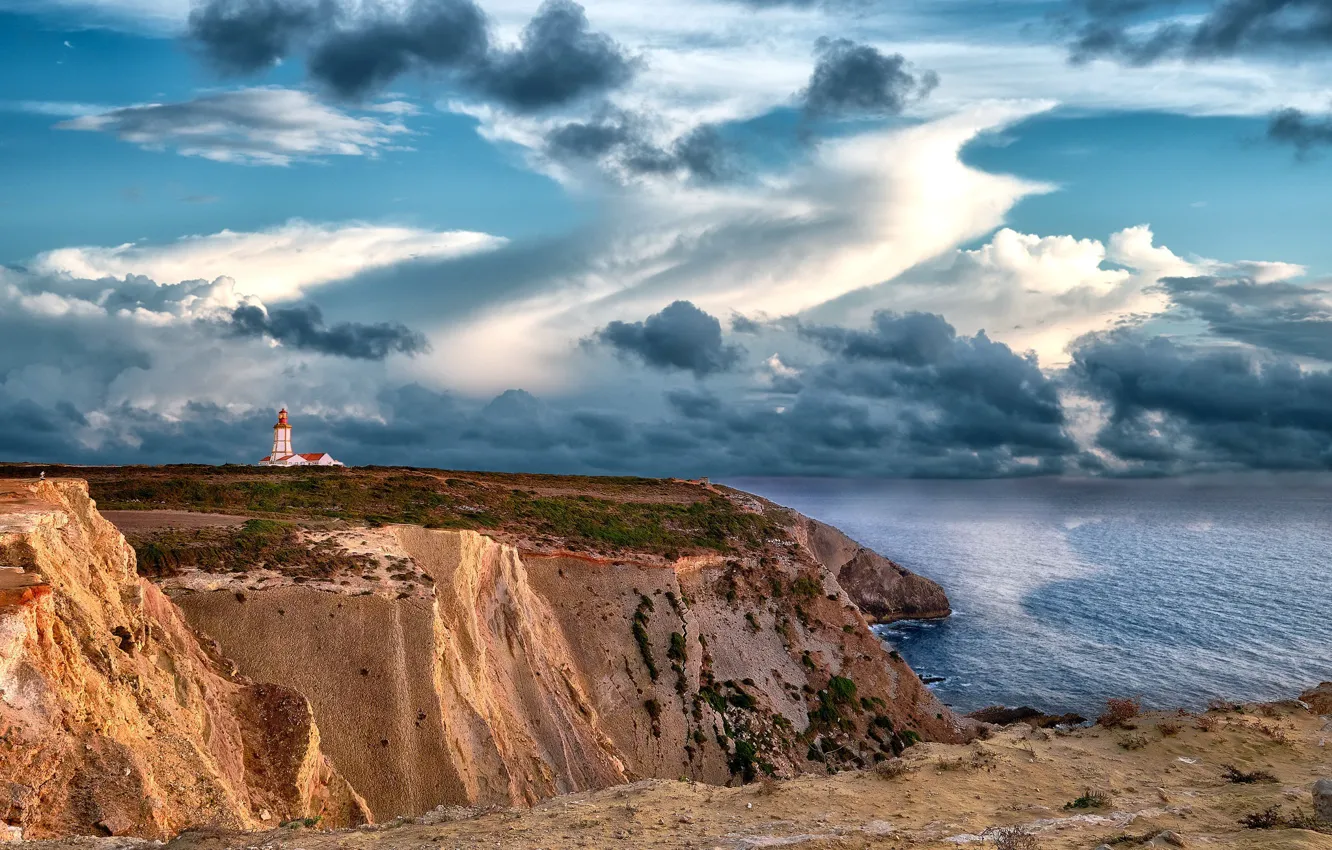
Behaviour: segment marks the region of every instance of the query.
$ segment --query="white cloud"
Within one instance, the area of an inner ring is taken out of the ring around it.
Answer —
[[[978,171],[961,162],[960,149],[979,133],[996,130],[1049,107],[1047,103],[989,103],[940,120],[901,130],[875,132],[824,144],[812,163],[793,174],[771,174],[760,188],[701,189],[671,185],[650,185],[613,199],[601,222],[586,233],[586,267],[553,275],[530,287],[541,294],[499,302],[459,323],[452,315],[434,333],[435,355],[412,364],[422,379],[480,392],[520,385],[533,391],[550,390],[577,380],[565,362],[572,351],[570,342],[613,319],[639,319],[677,299],[686,299],[712,314],[795,314],[893,277],[996,228],[1018,199],[1050,189],[1044,184]]]
[[[285,166],[293,161],[330,156],[374,156],[381,150],[393,148],[395,138],[409,132],[400,121],[352,115],[321,103],[305,91],[279,88],[253,88],[205,95],[179,103],[134,105],[76,117],[55,125],[59,129],[110,133],[125,141],[153,150],[174,149],[183,155],[244,164]],[[404,114],[392,103],[378,106],[389,114]]]
[[[28,265],[36,272],[92,279],[141,275],[166,283],[196,279],[233,278],[237,293],[273,302],[299,298],[310,288],[365,271],[417,259],[442,259],[493,249],[504,243],[503,238],[469,231],[432,231],[413,228],[365,224],[317,225],[296,220],[265,231],[220,233],[186,237],[164,245],[127,244],[113,247],[73,247],[51,251],[35,257]]]
[[[1024,234],[1005,227],[996,232],[988,243],[974,250],[959,250],[906,273],[882,285],[810,311],[813,320],[856,324],[876,309],[935,312],[943,315],[965,335],[981,331],[1019,351],[1035,351],[1043,367],[1052,368],[1068,364],[1067,346],[1081,336],[1162,313],[1170,300],[1155,286],[1165,277],[1208,275],[1250,277],[1263,283],[1303,275],[1304,268],[1293,264],[1252,261],[1229,263],[1203,258],[1184,258],[1157,244],[1149,225],[1136,225],[1114,233],[1106,240]]]

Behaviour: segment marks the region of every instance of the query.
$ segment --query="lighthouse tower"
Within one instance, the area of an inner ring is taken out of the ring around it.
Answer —
[[[278,420],[274,427],[273,444],[270,459],[274,461],[287,458],[293,454],[291,439],[291,427],[289,423],[287,410],[284,408],[279,411]]]
[[[278,413],[278,420],[273,429],[272,452],[257,463],[262,466],[343,466],[343,463],[322,452],[297,454],[292,451],[291,426],[288,420],[288,411],[284,408]]]

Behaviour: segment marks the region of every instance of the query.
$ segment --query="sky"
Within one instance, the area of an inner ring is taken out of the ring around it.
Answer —
[[[286,0],[0,0],[0,459],[49,463],[254,463],[267,452],[277,409],[290,409],[295,448],[361,463],[595,474],[943,477],[1134,476],[1332,468],[1332,0]]]

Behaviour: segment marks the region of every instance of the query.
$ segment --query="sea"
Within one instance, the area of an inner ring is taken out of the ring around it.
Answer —
[[[1108,697],[1135,697],[1151,708],[1201,708],[1214,698],[1244,701],[1290,698],[1319,681],[1332,680],[1332,477],[1294,474],[1147,480],[1038,478],[1015,480],[953,481],[751,478],[726,481],[837,527],[856,540],[945,587],[955,612],[944,621],[903,622],[877,628],[884,640],[899,651],[945,703],[964,711],[998,704],[1096,716]]]

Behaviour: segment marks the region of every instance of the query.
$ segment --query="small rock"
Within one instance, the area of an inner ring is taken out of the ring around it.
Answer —
[[[1332,822],[1332,779],[1322,778],[1313,785],[1313,802],[1315,816],[1322,821]]]
[[[1114,850],[1108,844],[1102,844],[1097,846],[1094,850]]]
[[[23,839],[22,827],[4,824],[0,824],[0,842],[21,842]]]
[[[1184,839],[1176,833],[1172,831],[1163,831],[1153,838],[1148,846],[1153,847],[1186,847]]]

